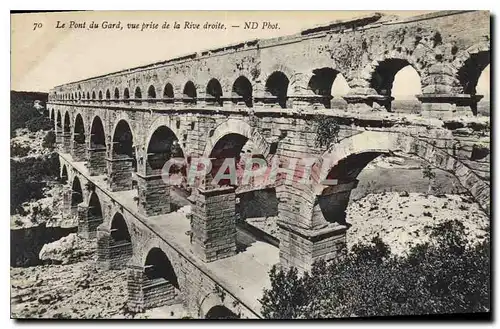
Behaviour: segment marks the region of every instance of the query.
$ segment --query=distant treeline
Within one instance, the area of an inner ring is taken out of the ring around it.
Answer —
[[[50,129],[50,120],[45,120],[44,115],[46,114],[41,114],[34,106],[35,100],[39,100],[45,111],[49,93],[33,92],[11,91],[11,137],[14,131],[19,128],[27,128],[32,131],[41,130],[39,129],[46,130]]]

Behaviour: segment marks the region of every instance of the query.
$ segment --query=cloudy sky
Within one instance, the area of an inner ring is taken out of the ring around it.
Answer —
[[[369,14],[371,12],[333,11],[310,11],[266,12],[244,11],[223,12],[209,11],[202,12],[122,11],[100,11],[94,12],[51,13],[37,14],[16,14],[11,16],[11,90],[47,91],[54,86],[98,75],[155,62],[190,53],[251,39],[273,37],[292,34],[306,28],[336,20],[344,20]],[[172,24],[176,21],[182,24],[186,21],[203,24],[221,22],[228,27],[224,30],[162,30],[128,31],[125,23],[141,23],[155,22],[161,25],[165,22]],[[232,24],[241,26],[244,21],[270,22],[279,24],[280,30],[244,30],[240,28],[231,28]],[[412,71],[403,74],[402,80],[409,80],[401,90],[393,90],[397,94],[413,94],[419,87],[417,82],[411,82]],[[112,23],[120,21],[124,30],[87,29],[92,21],[99,24],[105,21]],[[74,21],[79,23],[86,22],[86,29],[56,28],[57,21],[64,22]],[[383,14],[405,17],[422,14],[426,12],[390,11]],[[42,27],[34,30],[35,24]],[[480,84],[489,80],[489,75]]]

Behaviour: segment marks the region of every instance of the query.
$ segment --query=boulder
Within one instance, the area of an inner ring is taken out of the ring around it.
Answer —
[[[67,264],[79,260],[80,257],[89,253],[82,249],[82,244],[80,240],[74,232],[65,237],[61,238],[61,239],[44,245],[41,250],[39,254],[39,259],[46,263]]]

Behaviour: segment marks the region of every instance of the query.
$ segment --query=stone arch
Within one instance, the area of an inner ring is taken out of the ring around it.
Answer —
[[[103,123],[99,115],[95,115],[92,120],[90,128],[90,132],[88,152],[88,166],[89,172],[91,176],[105,174],[106,170],[106,136]]]
[[[55,123],[56,127],[57,132],[62,130],[62,124],[61,111],[57,111],[57,115]]]
[[[96,95],[95,91],[92,91],[92,100],[95,100],[96,99]]]
[[[126,101],[128,101],[130,98],[129,88],[127,86],[124,90],[123,95],[123,99]]]
[[[103,95],[102,90],[99,90],[98,97],[99,100],[102,100],[103,99]]]
[[[108,183],[112,191],[117,191],[128,190],[134,187],[136,182],[133,178],[133,173],[137,171],[137,164],[135,140],[133,131],[127,118],[118,117],[116,121],[113,131],[112,143],[110,149],[110,162],[108,165]]]
[[[397,151],[413,156],[439,169],[447,171],[454,175],[463,187],[468,190],[484,211],[489,214],[489,184],[482,179],[468,167],[445,151],[427,142],[402,133],[395,133],[371,131],[366,131],[347,138],[336,144],[323,154],[313,167],[312,173],[317,172],[317,176],[313,175],[313,194],[318,195],[323,195],[346,188],[343,192],[350,193],[351,188],[347,187],[355,183],[355,179],[360,172],[368,163],[381,154],[389,154]],[[326,179],[337,180],[336,184],[327,186],[322,184]],[[455,175],[459,172],[464,174]]]
[[[102,121],[98,114],[93,117],[93,118],[90,131],[90,147],[91,149],[98,148],[105,148],[106,146],[106,142],[104,126]]]
[[[147,98],[150,99],[156,99],[156,90],[154,86],[152,85],[150,85],[147,91]]]
[[[72,188],[71,201],[71,205],[72,213],[76,216],[77,212],[77,208],[79,204],[83,202],[83,192],[80,180],[76,174],[73,178]]]
[[[253,107],[253,87],[249,79],[241,74],[234,82],[232,88],[232,101],[236,104],[241,101],[245,103],[249,107]]]
[[[89,198],[88,203],[86,210],[85,217],[81,215],[79,217],[78,230],[78,234],[86,238],[92,238],[96,237],[98,227],[102,224],[104,220],[102,204],[96,192],[92,191]]]
[[[290,81],[286,74],[280,71],[274,71],[265,81],[265,89],[266,97],[272,97],[276,98],[276,102],[283,108],[287,107],[288,92]]]
[[[165,252],[159,247],[153,247],[145,254],[140,267],[133,267],[134,275],[128,275],[129,285],[128,283],[129,309],[135,309],[139,311],[146,309],[168,305],[175,303],[175,299],[180,291],[179,281],[173,265]],[[138,299],[140,303],[133,302]]]
[[[142,99],[142,92],[140,87],[138,85],[135,89],[134,94],[134,98],[137,99]]]
[[[197,92],[196,85],[190,80],[185,83],[183,90],[183,102],[187,104],[196,104],[197,100]]]
[[[456,77],[462,89],[462,93],[472,95],[476,95],[476,89],[479,78],[484,69],[490,64],[491,60],[490,48],[489,43],[484,42],[473,46],[469,48],[454,61],[453,66],[457,68]]]
[[[54,109],[53,107],[50,111],[50,119],[51,121],[55,121],[55,114]]]
[[[147,174],[161,174],[164,164],[171,158],[185,158],[185,154],[183,149],[175,132],[167,125],[160,123],[150,135],[147,141],[147,148],[146,171]]]
[[[65,164],[63,164],[62,167],[60,177],[60,181],[62,184],[66,184],[68,181],[68,173],[67,168]]]
[[[111,152],[112,156],[117,156],[119,157],[125,155],[129,157],[135,157],[135,148],[134,133],[130,124],[128,118],[119,117],[114,125],[112,137],[113,136],[111,148]]]
[[[203,298],[201,302],[200,306],[198,310],[198,317],[206,319],[236,319],[240,317],[234,312],[227,307],[224,302],[218,294],[214,292],[211,292]]]
[[[116,87],[115,86],[114,93],[114,99],[119,99],[120,97],[120,93],[118,88]]]
[[[216,145],[219,140],[225,136],[231,134],[236,134],[240,135],[253,142],[258,153],[264,155],[264,158],[268,156],[270,152],[270,146],[263,136],[259,133],[257,129],[252,127],[247,123],[241,120],[233,119],[229,119],[216,127],[211,136],[208,140],[203,153],[204,157],[209,157],[213,149]]]
[[[163,98],[164,102],[169,103],[173,103],[174,101],[175,94],[174,93],[174,88],[172,84],[170,83],[166,83],[163,89]]]
[[[417,73],[421,76],[422,74],[419,68],[406,58],[389,57],[391,58],[385,58],[384,60],[376,62],[376,65],[372,65],[372,69],[370,77],[370,87],[374,89],[379,95],[391,96],[391,91],[395,75],[402,69],[410,64],[415,69]]]
[[[222,106],[223,104],[222,98],[223,92],[222,87],[218,79],[213,78],[212,77],[207,84],[206,89],[206,93],[205,93],[207,105]]]
[[[111,94],[109,89],[107,89],[105,95],[106,100],[110,100],[111,98]]]
[[[332,108],[332,100],[334,96],[335,91],[334,90],[340,81],[348,86],[347,82],[345,78],[341,72],[333,68],[329,67],[324,67],[315,69],[310,73],[306,74],[303,78],[307,80],[307,90],[320,97],[319,102],[323,104],[327,108]],[[347,92],[342,93],[347,95]]]
[[[69,111],[66,111],[64,116],[63,129],[64,133],[66,133],[70,134],[71,132],[71,122],[70,118]]]
[[[90,94],[88,90],[86,94],[86,99],[89,100],[90,100]]]
[[[85,159],[86,147],[86,132],[84,122],[82,116],[79,112],[75,117],[74,123],[73,136],[72,155],[75,161],[82,161]]]

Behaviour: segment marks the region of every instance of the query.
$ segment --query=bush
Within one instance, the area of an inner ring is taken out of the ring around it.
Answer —
[[[56,140],[56,136],[53,130],[50,130],[45,136],[42,143],[42,147],[52,150],[54,149]]]
[[[52,153],[42,157],[31,157],[18,160],[11,160],[11,214],[14,214],[20,210],[21,206],[24,202],[42,198],[43,196],[43,189],[46,185],[47,181],[56,179],[59,175],[59,158],[56,153]]]
[[[464,225],[455,219],[435,227],[431,233],[432,243],[417,246],[410,249],[408,256],[397,256],[390,254],[388,247],[380,239],[375,238],[370,245],[357,245],[346,257],[328,265],[323,262],[318,262],[313,265],[311,272],[298,277],[295,268],[285,272],[273,268],[270,273],[271,289],[265,289],[262,301],[262,314],[267,318],[325,318],[358,316],[365,317],[380,316],[483,312],[490,311],[490,302],[489,239],[467,248]]]

